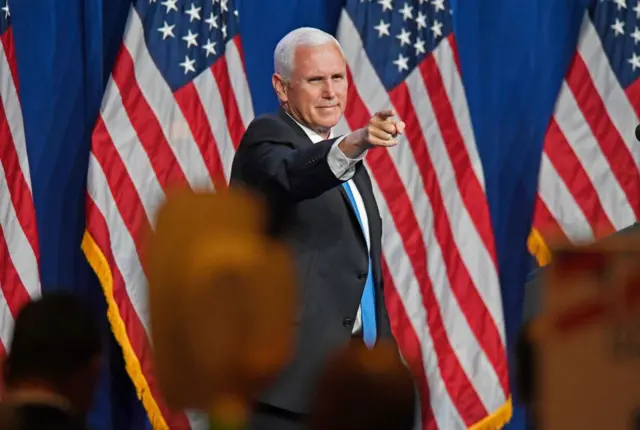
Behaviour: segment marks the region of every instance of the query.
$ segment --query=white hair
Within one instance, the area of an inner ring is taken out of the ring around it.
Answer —
[[[318,29],[310,27],[301,27],[290,32],[279,41],[274,52],[274,71],[286,80],[290,79],[293,69],[296,48],[300,46],[318,46],[332,43],[336,45],[344,57],[344,53],[337,39],[328,33]]]

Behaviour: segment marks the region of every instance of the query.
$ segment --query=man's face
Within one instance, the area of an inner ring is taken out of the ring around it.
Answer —
[[[345,109],[347,98],[348,84],[346,74],[346,63],[339,48],[331,42],[320,46],[300,46],[296,48],[291,78],[287,84],[280,76],[274,74],[274,85],[279,98],[293,117],[318,133],[327,137],[330,129],[338,123]]]

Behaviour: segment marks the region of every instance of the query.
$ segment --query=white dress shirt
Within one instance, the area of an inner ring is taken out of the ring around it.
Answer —
[[[348,158],[340,149],[338,145],[346,135],[337,139],[330,150],[327,157],[327,162],[332,173],[340,180],[347,181],[346,185],[350,187],[361,219],[367,246],[368,252],[370,252],[370,239],[368,219],[367,214],[362,197],[355,184],[351,179],[355,173],[355,166],[357,162],[362,160],[366,155],[366,151],[360,156],[354,159]],[[322,136],[291,117],[296,123],[305,133],[314,144],[325,140]],[[361,309],[359,305],[353,328],[352,333],[359,333],[362,327]],[[330,131],[329,139],[334,138],[333,130]]]

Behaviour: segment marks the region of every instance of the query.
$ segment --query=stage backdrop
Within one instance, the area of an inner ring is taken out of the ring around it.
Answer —
[[[484,167],[485,181],[496,242],[507,334],[511,340],[520,323],[524,283],[530,264],[526,249],[537,183],[542,142],[561,82],[573,53],[586,0],[539,0],[524,2],[505,0],[461,0],[452,4],[454,29],[463,79],[476,141]],[[40,241],[41,280],[44,292],[59,288],[71,289],[87,297],[104,320],[105,334],[109,334],[102,292],[80,249],[85,217],[86,177],[91,134],[114,59],[120,44],[129,4],[129,0],[9,0],[13,20],[20,87]],[[242,36],[248,76],[256,115],[277,107],[270,85],[273,49],[278,39],[291,29],[302,26],[314,26],[334,33],[344,0],[244,0],[240,5]],[[139,429],[146,418],[126,375],[117,345],[111,341],[91,422],[95,429]],[[524,428],[521,411],[517,408],[510,428]]]

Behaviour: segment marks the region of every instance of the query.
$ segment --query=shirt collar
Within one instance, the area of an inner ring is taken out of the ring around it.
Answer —
[[[294,118],[289,113],[285,111],[286,114],[300,127],[314,144],[325,140],[324,138],[314,131],[308,127],[302,124]],[[329,139],[335,138],[333,129],[330,129]]]

